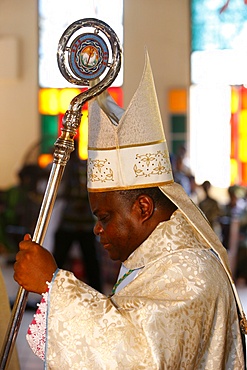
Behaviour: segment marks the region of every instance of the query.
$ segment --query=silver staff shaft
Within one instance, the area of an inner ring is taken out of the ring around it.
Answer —
[[[80,124],[82,107],[86,102],[99,95],[110,86],[117,76],[121,66],[121,50],[119,41],[115,33],[108,25],[101,21],[91,18],[74,22],[64,33],[59,42],[57,55],[59,68],[64,77],[70,82],[77,85],[91,86],[90,88],[77,96],[72,100],[64,116],[62,132],[61,136],[56,140],[53,163],[49,178],[32,240],[39,244],[43,243],[46,231],[49,223],[59,187],[63,174],[66,165],[74,148],[74,139]],[[72,52],[67,46],[67,43],[72,34],[81,28],[90,26],[95,28],[97,35],[99,31],[104,33],[109,40],[112,50],[112,62],[108,63],[109,71],[101,81],[97,77],[97,83],[94,85],[84,78],[80,82],[80,78],[76,78],[70,73],[66,64],[64,55],[66,51]],[[17,294],[1,353],[0,370],[6,370],[14,347],[18,332],[25,309],[29,293],[20,287]]]
[[[34,234],[33,240],[38,243],[42,244],[46,230],[48,226],[56,196],[59,184],[61,180],[64,169],[64,166],[60,164],[53,164],[45,195],[43,201]],[[14,346],[21,323],[22,318],[24,313],[28,297],[28,292],[21,287],[20,287],[17,293],[16,299],[13,308],[11,317],[2,350],[1,357],[1,361],[0,370],[7,368]]]

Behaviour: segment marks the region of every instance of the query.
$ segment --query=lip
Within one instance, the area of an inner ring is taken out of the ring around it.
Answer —
[[[102,243],[101,241],[102,246],[103,244],[104,249],[109,250],[111,247],[112,246],[108,243]]]

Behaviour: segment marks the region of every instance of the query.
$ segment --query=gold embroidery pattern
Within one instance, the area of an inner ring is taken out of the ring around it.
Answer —
[[[109,167],[110,163],[107,159],[101,160],[98,159],[94,160],[90,158],[88,160],[88,177],[89,181],[94,182],[99,182],[104,183],[107,181],[114,181],[114,175],[113,170]]]
[[[134,159],[138,160],[138,164],[135,164],[133,168],[135,173],[135,176],[138,177],[142,176],[147,177],[154,175],[168,174],[171,173],[171,168],[169,159],[169,155],[167,150],[163,151],[159,150],[155,153],[147,153],[142,155],[136,154],[136,158]]]

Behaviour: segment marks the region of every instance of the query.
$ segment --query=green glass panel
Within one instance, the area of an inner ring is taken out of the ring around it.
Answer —
[[[186,115],[172,115],[170,119],[171,125],[171,132],[174,133],[185,133],[187,131],[186,122]]]
[[[58,136],[58,116],[45,115],[41,115],[41,153],[49,153],[53,152],[54,148],[54,144]]]

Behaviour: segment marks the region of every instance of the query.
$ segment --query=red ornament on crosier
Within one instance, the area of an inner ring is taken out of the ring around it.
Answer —
[[[220,14],[225,11],[229,4],[230,0],[227,0],[227,1],[224,6],[220,9]],[[244,0],[244,4],[247,5],[247,0]]]

